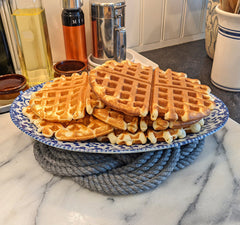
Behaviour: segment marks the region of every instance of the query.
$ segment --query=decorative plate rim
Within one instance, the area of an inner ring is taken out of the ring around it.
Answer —
[[[103,143],[95,141],[84,141],[82,142],[78,141],[74,142],[60,141],[56,140],[55,137],[48,138],[37,132],[36,126],[29,121],[27,117],[22,114],[22,107],[27,106],[32,93],[40,89],[44,85],[42,84],[33,87],[21,93],[14,101],[11,105],[10,110],[10,115],[11,119],[16,126],[23,132],[31,137],[36,140],[47,145],[65,150],[72,151],[94,153],[107,153],[111,154],[116,153],[118,154],[123,153],[136,153],[145,152],[177,147],[179,146],[188,144],[195,141],[200,140],[216,132],[225,125],[229,117],[229,113],[228,109],[224,103],[218,98],[212,94],[211,94],[216,104],[215,108],[208,117],[205,118],[205,123],[203,127],[199,133],[195,134],[189,134],[184,138],[175,140],[170,144],[163,142],[159,142],[155,144],[151,144],[151,143],[128,146],[126,145],[119,145],[108,143]]]

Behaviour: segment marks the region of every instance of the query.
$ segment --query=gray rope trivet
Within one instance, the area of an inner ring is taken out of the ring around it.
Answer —
[[[177,171],[191,164],[198,156],[202,150],[204,143],[204,139],[186,145],[168,149],[143,153],[125,154],[109,154],[87,153],[76,152],[63,150],[48,146],[39,142],[35,142],[34,147],[34,154],[36,159],[42,167],[45,170],[55,175],[69,177],[82,186],[93,191],[109,195],[123,195],[141,193],[155,188],[168,178],[172,172]]]

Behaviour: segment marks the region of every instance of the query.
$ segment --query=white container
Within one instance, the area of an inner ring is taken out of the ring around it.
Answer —
[[[226,12],[220,9],[220,4],[216,8],[218,19],[218,33],[213,63],[211,75],[211,80],[213,84],[219,88],[229,91],[238,92],[240,91],[240,15]]]

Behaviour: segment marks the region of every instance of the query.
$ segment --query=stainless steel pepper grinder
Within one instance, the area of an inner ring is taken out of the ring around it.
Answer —
[[[91,9],[93,44],[93,51],[92,58],[96,63],[101,64],[106,61],[111,59],[115,59],[117,61],[126,60],[126,39],[125,16],[125,8],[126,6],[125,1],[119,1],[114,0],[106,2],[106,0],[104,2],[100,1],[96,2],[96,1],[91,3]]]

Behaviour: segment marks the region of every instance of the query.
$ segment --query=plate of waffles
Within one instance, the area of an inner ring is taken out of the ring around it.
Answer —
[[[200,84],[194,79],[186,78],[186,74],[169,71],[162,71],[158,68],[154,73],[155,75],[151,79],[151,68],[132,63],[128,66],[124,65],[124,72],[120,71],[118,65],[110,62],[105,69],[100,68],[100,83],[90,83],[96,78],[95,67],[93,71],[94,77],[90,74],[74,75],[70,78],[65,77],[55,78],[53,82],[49,82],[35,86],[21,93],[13,102],[10,109],[10,115],[13,122],[20,130],[34,139],[47,145],[61,149],[72,151],[95,153],[134,153],[160,150],[184,145],[204,138],[214,133],[224,126],[228,119],[229,113],[225,104],[218,98],[209,92],[208,87]],[[124,105],[128,98],[131,87],[141,87],[133,91],[137,94],[144,94],[146,98],[136,97],[134,98],[142,104],[131,104],[126,111]],[[118,93],[123,101],[116,107],[115,100],[111,88],[116,88],[119,83],[125,84],[121,87],[122,93]],[[113,68],[117,70],[113,78],[108,91],[103,80],[105,75],[109,76]],[[120,82],[121,73],[128,74],[126,79]],[[162,107],[167,101],[171,103],[168,110]],[[131,84],[131,75],[139,83]],[[188,101],[187,106],[180,104],[180,97],[184,102]],[[102,95],[103,86],[106,91],[106,95]],[[196,100],[201,107],[194,106]],[[136,69],[141,75],[136,77]],[[146,99],[151,98],[150,104]],[[192,89],[197,90],[194,95]],[[171,78],[166,81],[166,76]],[[155,84],[152,88],[150,84]],[[191,96],[186,97],[186,93]],[[169,96],[173,97],[171,101]]]

